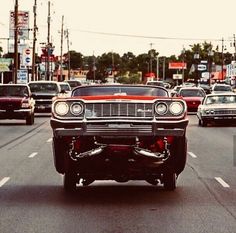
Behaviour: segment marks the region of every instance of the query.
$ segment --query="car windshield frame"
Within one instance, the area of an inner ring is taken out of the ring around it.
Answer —
[[[10,97],[8,96],[15,97],[28,97],[29,95],[29,91],[27,86],[17,85],[0,85],[0,97]]]
[[[109,96],[113,95],[136,96],[158,96],[169,97],[168,91],[164,88],[158,86],[152,87],[154,86],[127,86],[123,85],[111,86],[104,85],[100,86],[101,85],[98,85],[94,86],[85,86],[79,87],[77,88],[72,91],[72,96]]]
[[[213,91],[219,91],[223,92],[228,91],[232,91],[232,90],[231,86],[223,85],[216,85],[213,89]]]

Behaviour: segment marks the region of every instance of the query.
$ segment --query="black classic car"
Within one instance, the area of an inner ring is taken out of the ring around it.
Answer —
[[[64,190],[69,191],[76,190],[76,184],[88,185],[96,180],[114,180],[118,182],[126,182],[130,180],[145,180],[152,185],[163,184],[165,189],[173,191],[176,187],[176,179],[185,167],[187,150],[186,129],[188,123],[186,102],[179,98],[170,98],[167,90],[163,87],[143,85],[89,85],[78,87],[72,91],[72,96],[65,98],[56,98],[53,103],[52,108],[52,115],[50,123],[53,131],[53,146],[54,164],[58,173],[64,174]]]
[[[27,125],[31,125],[34,124],[34,107],[35,101],[32,99],[30,90],[27,84],[0,84],[0,119],[23,119],[25,120]]]
[[[33,82],[29,82],[28,84],[32,93],[32,95],[35,100],[35,112],[51,112],[52,100],[54,97],[58,96],[61,92],[61,88],[58,82],[54,81],[31,81]]]

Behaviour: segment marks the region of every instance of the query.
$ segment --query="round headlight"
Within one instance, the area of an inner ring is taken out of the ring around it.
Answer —
[[[82,105],[78,103],[75,103],[71,105],[71,112],[73,115],[77,115],[81,114],[83,110],[83,106]]]
[[[156,113],[160,115],[164,115],[166,113],[168,108],[166,104],[164,103],[158,103],[157,105],[156,103],[155,109]]]
[[[184,109],[184,107],[181,103],[177,102],[173,102],[170,106],[170,109],[169,109],[172,114],[175,115],[179,115],[183,113]]]
[[[56,104],[55,109],[55,113],[59,115],[63,116],[67,114],[69,110],[69,107],[67,103],[65,102],[59,102],[57,103]]]

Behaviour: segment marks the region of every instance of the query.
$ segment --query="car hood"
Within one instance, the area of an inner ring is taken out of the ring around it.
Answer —
[[[203,98],[204,97],[181,97],[186,101],[201,101]]]
[[[0,97],[0,103],[10,103],[8,102],[13,103],[20,103],[26,99],[26,97]]]
[[[61,96],[56,98],[71,99],[79,99],[95,101],[97,100],[100,101],[102,100],[107,101],[105,100],[109,101],[112,100],[116,101],[129,100],[135,100],[148,101],[158,99],[178,99],[178,100],[182,98],[172,98],[164,96],[156,97],[158,96],[134,96],[118,95],[104,96],[100,95],[98,96],[81,96],[65,97],[64,98]]]
[[[215,109],[230,109],[235,108],[236,110],[236,103],[229,103],[225,104],[216,104],[204,105],[203,108],[206,109],[210,109],[208,110]]]

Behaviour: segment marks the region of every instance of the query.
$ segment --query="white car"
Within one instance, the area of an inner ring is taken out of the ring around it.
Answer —
[[[214,84],[211,89],[211,91],[213,94],[225,92],[233,92],[233,90],[231,86],[226,84]]]
[[[236,93],[225,92],[223,93],[206,95],[202,102],[198,107],[197,116],[199,120],[199,125],[205,127],[203,126],[207,126],[208,123],[235,123],[236,121]]]

